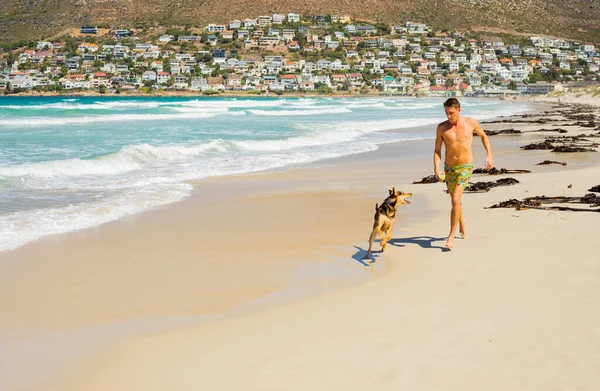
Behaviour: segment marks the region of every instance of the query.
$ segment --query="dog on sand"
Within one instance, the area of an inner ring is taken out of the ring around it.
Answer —
[[[375,211],[373,228],[369,240],[369,247],[367,253],[363,259],[370,259],[372,245],[377,234],[379,235],[381,243],[381,252],[385,251],[386,244],[388,243],[392,236],[392,230],[395,222],[396,210],[400,204],[409,204],[408,198],[412,196],[412,193],[405,193],[398,191],[393,187],[389,192],[389,196],[385,199],[381,205],[376,204]]]

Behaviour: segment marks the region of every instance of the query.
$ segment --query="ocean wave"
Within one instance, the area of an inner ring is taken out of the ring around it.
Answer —
[[[362,104],[358,103],[354,103],[346,105],[343,107],[352,108],[383,108],[387,107],[385,103],[381,102],[382,103],[368,103]]]
[[[437,103],[414,103],[410,104],[403,104],[391,106],[386,106],[386,108],[397,110],[420,110],[434,108],[439,106],[441,110],[442,109],[442,105]]]
[[[179,112],[186,113],[209,113],[213,114],[225,113],[230,110],[226,107],[169,107],[169,109]],[[235,115],[240,112],[230,112]]]
[[[67,118],[49,117],[30,117],[22,119],[0,119],[0,125],[9,126],[40,127],[51,125],[85,124],[103,122],[116,122],[139,121],[157,121],[172,120],[193,119],[210,118],[222,113],[200,112],[193,113],[171,114],[114,114],[93,116],[71,117]],[[239,114],[230,113],[234,116]]]
[[[119,110],[121,111],[135,109],[149,109],[161,107],[161,102],[145,102],[123,101],[104,102],[98,101],[91,103],[71,103],[77,101],[75,100],[66,101],[53,103],[33,105],[0,105],[0,109],[25,110],[95,110]]]
[[[210,152],[224,153],[231,148],[231,143],[220,139],[208,142],[204,144],[191,146],[166,146],[156,147],[146,143],[122,147],[119,151],[91,159],[82,159],[78,158],[50,161],[0,168],[0,178],[22,177],[37,178],[68,177],[76,177],[96,175],[109,176],[122,174],[141,169],[145,167],[172,162],[178,162]]]
[[[0,251],[11,250],[48,235],[68,232],[92,227],[130,215],[181,200],[191,193],[192,186],[184,183],[172,183],[123,193],[104,200],[56,208],[37,209],[0,215]]]
[[[308,131],[317,128],[329,132],[349,132],[372,133],[390,130],[411,128],[435,124],[441,121],[439,118],[406,118],[404,119],[370,120],[371,121],[342,121],[333,123],[329,122],[322,122],[310,124],[295,124],[294,127],[304,131]]]
[[[351,110],[343,107],[338,108],[313,109],[291,110],[268,111],[264,110],[254,110],[252,109],[246,111],[255,115],[264,116],[304,116],[309,115],[332,114],[351,113]]]
[[[286,104],[286,99],[270,100],[248,100],[217,100],[213,101],[205,100],[196,100],[172,102],[164,102],[163,105],[168,106],[194,107],[205,108],[241,108],[264,107],[278,107]]]

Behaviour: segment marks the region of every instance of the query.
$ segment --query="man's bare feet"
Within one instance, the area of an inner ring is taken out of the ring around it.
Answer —
[[[459,227],[459,231],[462,239],[466,239],[466,232],[464,227],[464,223],[460,223]]]
[[[453,248],[454,238],[455,237],[451,236],[449,237],[448,237],[446,242],[446,246],[448,249],[452,249]]]

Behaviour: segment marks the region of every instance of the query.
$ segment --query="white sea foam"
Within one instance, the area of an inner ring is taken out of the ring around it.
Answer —
[[[5,108],[5,109],[22,110],[120,110],[122,111],[134,109],[148,109],[157,108],[162,105],[158,102],[130,102],[126,101],[116,102],[105,102],[83,103],[70,103],[76,101],[62,101],[64,102],[59,102],[47,104],[33,105],[0,105],[0,109]]]
[[[302,116],[311,115],[332,114],[351,113],[351,110],[343,107],[339,108],[310,109],[296,110],[281,110],[277,111],[255,110],[251,109],[247,111],[255,115],[266,116]]]
[[[0,125],[11,126],[37,127],[51,125],[88,124],[102,122],[117,122],[140,121],[154,121],[175,120],[194,119],[211,118],[221,113],[201,112],[192,112],[194,113],[170,114],[114,114],[93,116],[73,117],[29,117],[26,119],[0,119]],[[237,113],[231,113],[231,115],[241,115]]]
[[[357,103],[354,103],[346,105],[343,107],[352,108],[383,108],[387,107],[385,103],[367,103],[363,104]]]
[[[19,165],[10,167],[0,167],[0,178],[22,177],[39,178],[68,177],[75,177],[95,175],[104,176],[118,175],[158,164],[162,164],[170,162],[179,162],[194,156],[198,156],[210,151],[223,153],[227,151],[229,143],[222,140],[213,140],[204,144],[191,146],[168,146],[156,147],[146,143],[137,145],[127,146],[117,152],[91,159],[81,159],[77,158],[64,160],[58,160]]]
[[[195,100],[176,102],[166,102],[162,105],[167,106],[195,107],[206,108],[240,108],[263,107],[278,107],[286,104],[286,100],[282,99],[277,100],[219,100],[215,101],[205,100]]]
[[[292,106],[312,106],[318,103],[317,102],[315,99],[307,99],[303,98],[305,99],[292,100],[286,101],[286,103]]]
[[[229,109],[226,107],[170,107],[170,109],[178,112],[187,113],[208,113],[213,114],[226,113]],[[234,113],[239,113],[237,112],[231,112]]]
[[[66,207],[37,209],[0,215],[0,251],[11,250],[47,235],[68,232],[95,226],[162,205],[178,201],[189,195],[192,189],[192,185],[181,183],[157,186],[123,193],[115,197],[90,203],[71,205]]]

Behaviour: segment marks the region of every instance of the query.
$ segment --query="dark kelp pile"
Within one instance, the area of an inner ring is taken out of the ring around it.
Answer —
[[[484,124],[505,123],[521,123],[540,124],[544,124],[549,122],[553,120],[552,119],[546,118],[540,118],[533,120],[526,120],[520,116],[518,116],[522,118],[512,119],[501,119],[489,121],[484,121],[479,123]]]
[[[566,196],[548,197],[544,196],[528,197],[522,200],[512,199],[498,203],[486,208],[486,209],[501,208],[514,208],[518,210],[536,209],[545,210],[570,211],[575,211],[580,212],[584,211],[591,212],[600,212],[600,196],[590,193],[582,197],[570,197]],[[551,204],[577,204],[582,205],[582,207],[577,207],[553,205]],[[583,207],[584,204],[589,206],[587,207]]]
[[[426,177],[425,177],[419,181],[413,181],[413,184],[424,184],[439,183],[438,179],[434,176],[436,175],[430,175]]]
[[[531,173],[531,170],[517,169],[513,169],[499,168],[493,167],[488,170],[481,168],[474,169],[473,174],[496,175],[510,174]],[[440,183],[434,175],[430,175],[425,177],[418,181],[413,181],[412,184],[425,184]],[[501,184],[485,185],[477,185],[483,188],[487,188],[486,192],[493,187],[500,186],[504,186],[508,184],[503,183],[504,179],[497,181]],[[481,182],[484,183],[495,183],[493,182]],[[512,179],[511,177],[506,179]]]
[[[586,134],[581,134],[576,136],[554,136],[546,137],[544,141],[532,143],[519,147],[524,150],[549,150],[552,152],[596,152],[596,149],[600,144],[589,140],[588,138],[599,137],[595,134],[584,135]]]
[[[520,130],[518,130],[511,128],[507,129],[504,129],[495,131],[489,130],[485,130],[486,135],[491,136],[493,136],[503,134],[520,134],[524,133]],[[476,132],[474,135],[477,136]]]
[[[534,130],[524,131],[512,128],[504,129],[495,131],[493,130],[485,130],[486,135],[491,136],[501,135],[506,134],[510,135],[530,133],[544,132],[567,133],[568,130],[561,128],[543,128]],[[478,134],[473,134],[476,136]]]
[[[488,170],[481,168],[474,169],[473,173],[476,174],[482,174],[495,175],[508,174],[527,173],[531,173],[531,171],[529,170],[515,169],[509,169],[503,168],[497,169],[496,167],[492,167],[492,168]]]
[[[545,160],[541,162],[536,164],[537,165],[544,165],[557,164],[565,166],[568,164],[565,162],[553,161],[549,160]]]
[[[507,186],[514,185],[520,183],[519,181],[513,178],[503,178],[496,181],[488,182],[478,182],[472,183],[467,187],[466,187],[464,191],[470,193],[476,193],[489,192],[493,188],[501,186]]]

